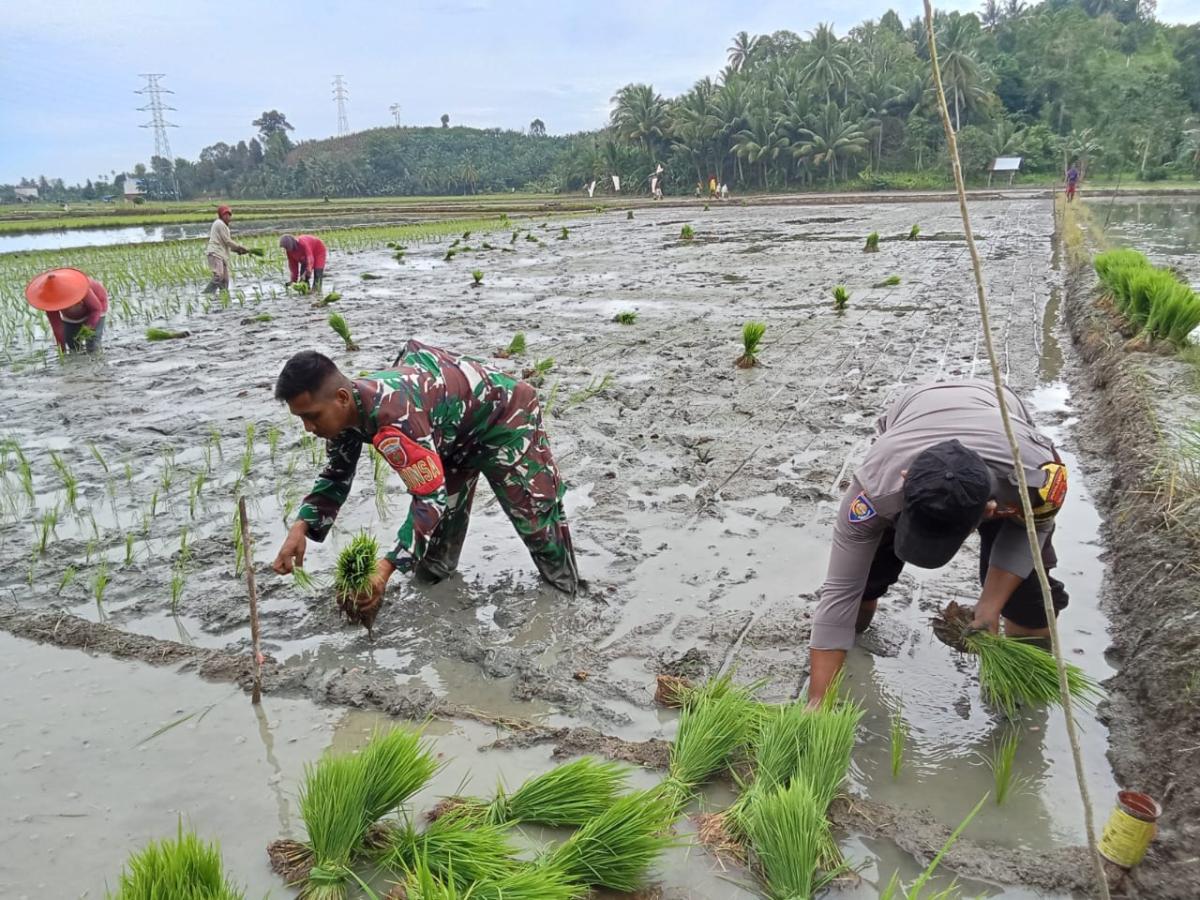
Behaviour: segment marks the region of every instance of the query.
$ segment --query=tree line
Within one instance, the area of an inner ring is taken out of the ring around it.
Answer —
[[[259,133],[248,141],[207,146],[196,161],[155,159],[138,170],[155,195],[255,197],[463,194],[517,190],[576,191],[595,178],[608,190],[608,176],[619,175],[623,191],[647,191],[649,174],[662,164],[668,192],[689,191],[712,176],[738,190],[783,190],[852,184],[866,188],[941,186],[948,178],[944,138],[934,104],[925,31],[920,18],[905,23],[891,10],[840,35],[824,23],[802,36],[789,31],[733,37],[724,69],[675,97],[664,97],[649,83],[626,84],[614,93],[610,121],[600,131],[553,136],[539,117],[524,131],[451,127],[448,113],[435,128],[392,127],[292,145],[286,115],[272,109],[253,123]],[[1200,25],[1168,26],[1156,21],[1151,0],[1050,0],[1030,7],[1019,0],[987,0],[978,14],[939,13],[935,26],[948,101],[967,175],[979,179],[995,155],[1022,155],[1024,172],[1057,174],[1076,159],[1086,173],[1128,173],[1147,180],[1200,175]],[[35,183],[53,200],[102,195],[109,185],[94,183],[70,188],[44,179]]]

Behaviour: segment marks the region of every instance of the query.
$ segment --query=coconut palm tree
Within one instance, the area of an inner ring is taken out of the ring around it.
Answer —
[[[739,72],[749,63],[761,40],[759,36],[751,36],[745,31],[740,31],[735,36],[728,50],[728,59],[729,65],[735,72]]]
[[[826,165],[830,185],[836,183],[837,165],[862,154],[868,148],[868,139],[859,124],[847,120],[841,108],[835,102],[828,102],[821,113],[815,117],[810,127],[803,130],[803,140],[792,148],[793,155],[798,159],[810,159],[814,165]]]
[[[974,17],[951,15],[944,20],[937,36],[938,53],[943,82],[953,100],[955,131],[960,130],[962,109],[973,107],[983,92],[984,72],[976,57],[976,38]]]
[[[752,164],[759,163],[761,170],[762,186],[765,191],[768,186],[768,167],[771,161],[778,159],[780,152],[788,146],[788,140],[779,133],[772,122],[765,104],[752,111],[750,126],[737,134],[734,152]]]
[[[814,31],[810,32],[811,38],[806,48],[807,61],[801,70],[802,77],[816,90],[823,93],[827,102],[831,99],[832,91],[840,89],[844,90],[852,75],[852,67],[843,46],[836,36],[831,25],[822,22]]]
[[[655,146],[665,138],[668,121],[666,104],[661,96],[655,92],[651,84],[635,84],[623,86],[612,98],[614,108],[611,114],[611,124],[619,136],[629,141],[641,143],[649,156],[655,157]]]

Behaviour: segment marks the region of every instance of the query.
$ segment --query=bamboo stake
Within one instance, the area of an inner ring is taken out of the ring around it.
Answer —
[[[263,658],[260,647],[260,631],[257,602],[257,597],[253,563],[252,542],[244,497],[239,497],[238,506],[243,548],[244,564],[249,595],[250,619],[253,655],[255,665],[252,704],[261,704],[262,668]]]
[[[1035,571],[1037,575],[1058,673],[1061,700],[1084,816],[1087,838],[1099,895],[1104,900],[1111,900],[1103,859],[1098,853],[1092,807],[1073,712],[1072,703],[1047,573],[1044,566],[1019,447],[1012,426],[1004,393],[999,364],[993,344],[981,262],[972,232],[955,133],[951,125],[938,59],[931,0],[923,0],[932,74],[938,100],[938,109],[946,136],[959,206],[973,271],[983,334],[1003,426],[1010,448],[1018,481],[1018,491]]]

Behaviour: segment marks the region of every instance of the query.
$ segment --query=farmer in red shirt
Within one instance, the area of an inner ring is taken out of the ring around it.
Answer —
[[[286,251],[292,283],[303,280],[307,283],[312,291],[319,293],[326,262],[326,247],[319,238],[309,235],[294,236],[290,235],[282,235],[279,244]]]
[[[31,306],[45,312],[58,347],[64,352],[84,350],[94,352],[100,348],[105,317],[108,307],[108,294],[103,286],[80,270],[72,268],[57,268],[38,275],[28,283],[24,292]]]

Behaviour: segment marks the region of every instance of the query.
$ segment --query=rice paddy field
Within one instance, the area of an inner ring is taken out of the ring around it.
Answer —
[[[522,863],[545,859],[602,898],[877,897],[895,873],[910,885],[960,822],[971,822],[928,886],[948,890],[956,877],[963,896],[1089,896],[1082,816],[1060,713],[1034,705],[1006,713],[980,691],[978,665],[935,640],[928,622],[948,601],[973,602],[977,589],[974,551],[935,572],[906,572],[849,658],[843,689],[853,753],[830,788],[780,775],[745,735],[804,695],[809,627],[837,503],[890,395],[913,382],[987,375],[958,207],[946,202],[789,205],[703,204],[594,210],[474,209],[408,222],[316,229],[331,249],[321,298],[285,289],[286,264],[272,232],[245,237],[264,257],[237,259],[229,296],[204,295],[203,242],[184,240],[0,253],[0,619],[4,702],[0,895],[98,897],[115,890],[128,856],[152,839],[173,838],[180,824],[222,847],[226,873],[250,897],[300,895],[270,868],[270,841],[314,842],[301,800],[321,753],[351,754],[382,728],[423,722],[436,770],[398,805],[417,818],[450,794],[482,797],[502,825],[517,785],[580,753],[622,760],[629,810],[677,802],[672,831],[633,885],[589,868],[612,823],[521,822],[506,833]],[[333,590],[338,553],[364,531],[387,547],[408,506],[402,483],[365,458],[330,540],[309,546],[304,583],[268,568],[325,452],[271,396],[276,373],[296,349],[321,349],[351,374],[386,366],[409,337],[479,357],[538,384],[587,591],[570,601],[545,586],[490,492],[480,489],[458,576],[435,586],[395,577],[371,633],[340,620]],[[1067,285],[1051,201],[1017,194],[972,203],[1004,374],[1057,443],[1074,479],[1054,540],[1072,602],[1060,622],[1067,657],[1096,683],[1109,679],[1105,520],[1097,499],[1112,473],[1094,441],[1096,397],[1060,323]],[[44,321],[22,299],[26,280],[51,265],[76,265],[103,282],[111,295],[102,355],[59,357]],[[1131,753],[1103,705],[1078,710],[1096,817],[1105,820]],[[700,683],[724,674],[756,687],[754,713],[721,710],[684,738],[698,714],[655,702],[659,675]],[[244,694],[251,638],[235,501],[247,499],[267,673],[261,707]],[[745,796],[753,777],[775,792],[739,815],[746,855],[715,850],[710,818]],[[811,838],[812,883],[798,875],[781,822]],[[388,890],[386,874],[366,866],[343,889],[351,897]],[[148,340],[148,328],[187,334],[174,340]]]

